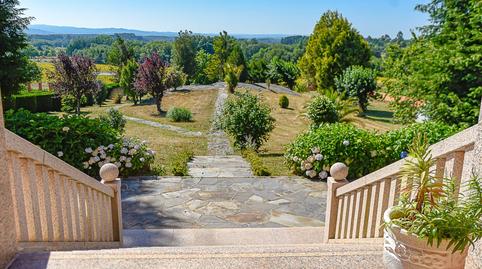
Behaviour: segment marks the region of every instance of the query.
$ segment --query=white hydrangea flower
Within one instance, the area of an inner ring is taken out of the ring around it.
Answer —
[[[98,154],[98,150],[97,149],[92,152],[92,156],[97,156]]]
[[[378,151],[374,150],[372,151],[371,152],[371,157],[376,157],[377,156],[377,152]]]
[[[102,159],[106,159],[107,156],[105,152],[103,152],[100,154],[100,158]]]
[[[120,162],[116,162],[115,164],[119,169],[121,167],[121,163]]]
[[[318,147],[313,147],[311,150],[313,154],[317,154],[320,153],[320,148]]]
[[[114,145],[113,144],[109,144],[108,147],[108,149],[113,149],[114,147]]]
[[[128,153],[128,149],[124,147],[123,147],[120,152],[122,153],[120,154],[127,154]]]
[[[106,148],[102,145],[100,145],[98,148],[99,151],[102,151]]]
[[[98,165],[100,167],[102,167],[104,164],[104,162],[99,162]]]
[[[127,158],[126,161],[127,162],[131,162],[132,159],[131,158]]]
[[[309,170],[313,168],[313,165],[310,163],[305,163],[304,168],[307,170]]]
[[[128,162],[124,165],[128,168],[131,168],[132,167],[132,163]]]
[[[131,149],[130,151],[129,149],[128,155],[132,155],[131,156],[135,154],[137,151],[135,149]]]
[[[71,129],[68,127],[64,127],[61,129],[65,132],[67,132]]]
[[[115,162],[116,160],[116,158],[115,157],[112,157],[111,156],[110,161]]]
[[[90,147],[86,148],[85,147],[85,152],[89,154],[93,152],[92,148]]]
[[[323,172],[322,170],[319,174],[319,178],[322,179],[326,179],[328,177],[328,173],[327,172],[323,170]]]
[[[94,157],[91,157],[88,162],[89,164],[90,165],[94,163],[95,163]]]
[[[65,154],[61,151],[58,151],[57,154],[58,157],[61,157]]]
[[[83,162],[83,166],[85,170],[86,169],[89,167],[89,162]]]
[[[295,162],[299,162],[299,158],[296,156],[291,159]]]
[[[142,141],[141,142],[142,146],[143,145],[147,144],[147,142],[148,141],[144,140]]]
[[[140,160],[140,162],[144,162],[145,160],[146,159],[142,157],[138,160]]]
[[[344,146],[349,146],[350,144],[351,143],[347,140],[344,140],[343,143]]]
[[[323,160],[324,156],[323,155],[318,153],[318,154],[315,155],[315,159],[318,161],[319,161]]]
[[[135,145],[134,148],[136,150],[138,150],[140,148],[139,145]]]
[[[119,160],[121,161],[121,162],[126,160],[126,157],[124,156],[120,156]]]
[[[316,177],[317,174],[315,170],[307,170],[305,174],[309,177],[312,178]]]
[[[315,161],[315,157],[312,155],[307,158],[307,162],[312,163]]]
[[[97,156],[95,156],[94,159],[95,162],[99,162],[100,160],[101,159]]]

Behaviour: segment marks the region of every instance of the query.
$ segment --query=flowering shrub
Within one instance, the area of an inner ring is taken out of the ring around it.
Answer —
[[[102,165],[109,162],[118,164],[122,176],[132,175],[139,172],[148,167],[152,163],[154,152],[148,149],[145,142],[140,142],[135,139],[122,139],[118,131],[114,129],[108,124],[98,119],[92,119],[81,116],[70,116],[59,117],[42,113],[32,113],[26,110],[21,109],[16,112],[12,111],[7,111],[5,115],[5,124],[8,129],[42,148],[52,154],[60,158],[66,162],[91,176],[97,178],[99,177],[99,170]],[[127,152],[123,149],[126,148]]]
[[[435,143],[455,133],[458,129],[440,123],[429,122],[421,124],[415,124],[396,130],[380,134],[362,129],[346,123],[322,124],[318,128],[314,127],[297,137],[288,147],[285,155],[286,161],[290,168],[298,174],[311,178],[325,179],[329,174],[329,167],[336,162],[343,162],[349,166],[349,179],[355,179],[372,172],[406,156],[409,147],[417,133],[425,133],[430,144]]]

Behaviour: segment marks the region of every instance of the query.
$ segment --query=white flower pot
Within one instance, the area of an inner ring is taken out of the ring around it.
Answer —
[[[462,252],[458,251],[452,254],[452,248],[448,250],[446,248],[449,241],[443,240],[439,247],[437,247],[435,241],[433,246],[427,245],[427,240],[418,238],[417,236],[410,234],[405,230],[397,226],[384,229],[384,250],[383,257],[386,267],[390,269],[400,269],[404,268],[417,269],[427,269],[432,268],[443,269],[447,268],[456,269],[463,269],[465,266],[465,262],[468,252],[468,247]],[[384,221],[389,223],[391,207],[384,214]]]

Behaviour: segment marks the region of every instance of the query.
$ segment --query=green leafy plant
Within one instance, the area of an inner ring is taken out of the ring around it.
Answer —
[[[234,138],[234,145],[238,148],[242,149],[249,148],[256,150],[268,139],[270,133],[274,128],[275,119],[270,115],[271,111],[270,107],[268,105],[261,103],[259,97],[246,91],[236,93],[229,98],[224,105],[219,124],[226,132],[228,134]]]
[[[339,117],[336,104],[331,100],[325,96],[321,95],[314,97],[311,101],[307,106],[307,111],[305,114],[311,121],[313,125],[319,125],[323,123],[334,123],[339,121]]]
[[[239,79],[244,68],[244,66],[236,66],[230,63],[226,63],[224,70],[225,75],[224,79],[226,84],[227,84],[227,88],[230,93],[234,93],[235,89],[236,88],[239,81]]]
[[[118,109],[110,108],[107,112],[99,117],[101,121],[105,122],[120,133],[124,133],[124,129],[127,121],[126,120],[123,116],[123,115]]]
[[[447,249],[463,252],[467,246],[482,238],[482,179],[477,175],[473,175],[468,184],[468,194],[465,199],[460,199],[455,194],[456,187],[454,179],[448,178],[443,179],[432,176],[430,169],[436,163],[429,150],[426,138],[418,136],[410,148],[410,153],[400,171],[400,180],[407,180],[413,183],[412,189],[403,190],[399,204],[393,207],[390,215],[391,221],[385,224],[389,228],[400,227],[422,239],[426,239],[428,244],[439,246],[443,240],[448,240]]]
[[[114,104],[120,104],[122,103],[123,95],[119,93],[120,94],[116,94],[113,98]]]
[[[402,158],[406,155],[413,140],[417,134],[422,133],[426,134],[429,143],[433,144],[457,132],[457,128],[436,122],[427,122],[409,125],[397,130],[390,131],[381,134],[358,128],[351,124],[344,123],[324,124],[313,126],[307,131],[299,135],[292,143],[287,146],[285,157],[288,165],[296,174],[314,177],[319,176],[324,179],[326,175],[323,171],[328,172],[330,166],[336,162],[344,162],[350,167],[348,179],[356,179]],[[317,157],[317,153],[323,155]]]
[[[343,72],[339,77],[335,78],[335,84],[337,91],[344,93],[348,96],[356,98],[361,111],[365,112],[367,108],[368,104],[368,99],[369,95],[373,94],[376,88],[376,76],[375,72],[371,69],[360,66],[351,66],[346,69]]]
[[[258,155],[257,152],[252,149],[246,149],[241,152],[243,157],[248,160],[248,161],[251,165],[251,168],[255,176],[270,176],[271,174],[268,169],[264,164],[262,160]]]
[[[188,122],[192,120],[192,114],[190,110],[186,108],[174,107],[173,107],[169,109],[166,115],[171,121],[176,122]]]
[[[289,107],[289,100],[287,96],[285,95],[283,95],[279,97],[279,105],[280,107],[285,109]]]
[[[188,168],[187,163],[194,157],[194,153],[192,151],[188,150],[183,150],[174,157],[169,166],[169,169],[173,175],[178,176],[187,176],[188,174]]]

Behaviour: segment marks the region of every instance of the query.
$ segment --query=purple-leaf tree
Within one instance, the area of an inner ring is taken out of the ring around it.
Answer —
[[[76,114],[80,116],[81,97],[90,94],[95,94],[100,90],[100,86],[96,76],[97,70],[93,60],[87,57],[77,55],[70,57],[64,54],[60,54],[54,62],[54,71],[49,73],[49,78],[51,82],[50,86],[61,96],[70,95],[74,97],[76,101]]]
[[[162,112],[161,107],[161,103],[164,92],[168,89],[169,85],[167,85],[166,77],[167,69],[167,64],[161,59],[157,53],[153,53],[150,57],[146,57],[139,67],[134,86],[136,90],[140,94],[149,92],[153,97],[155,101],[157,107],[157,111],[161,114]]]

